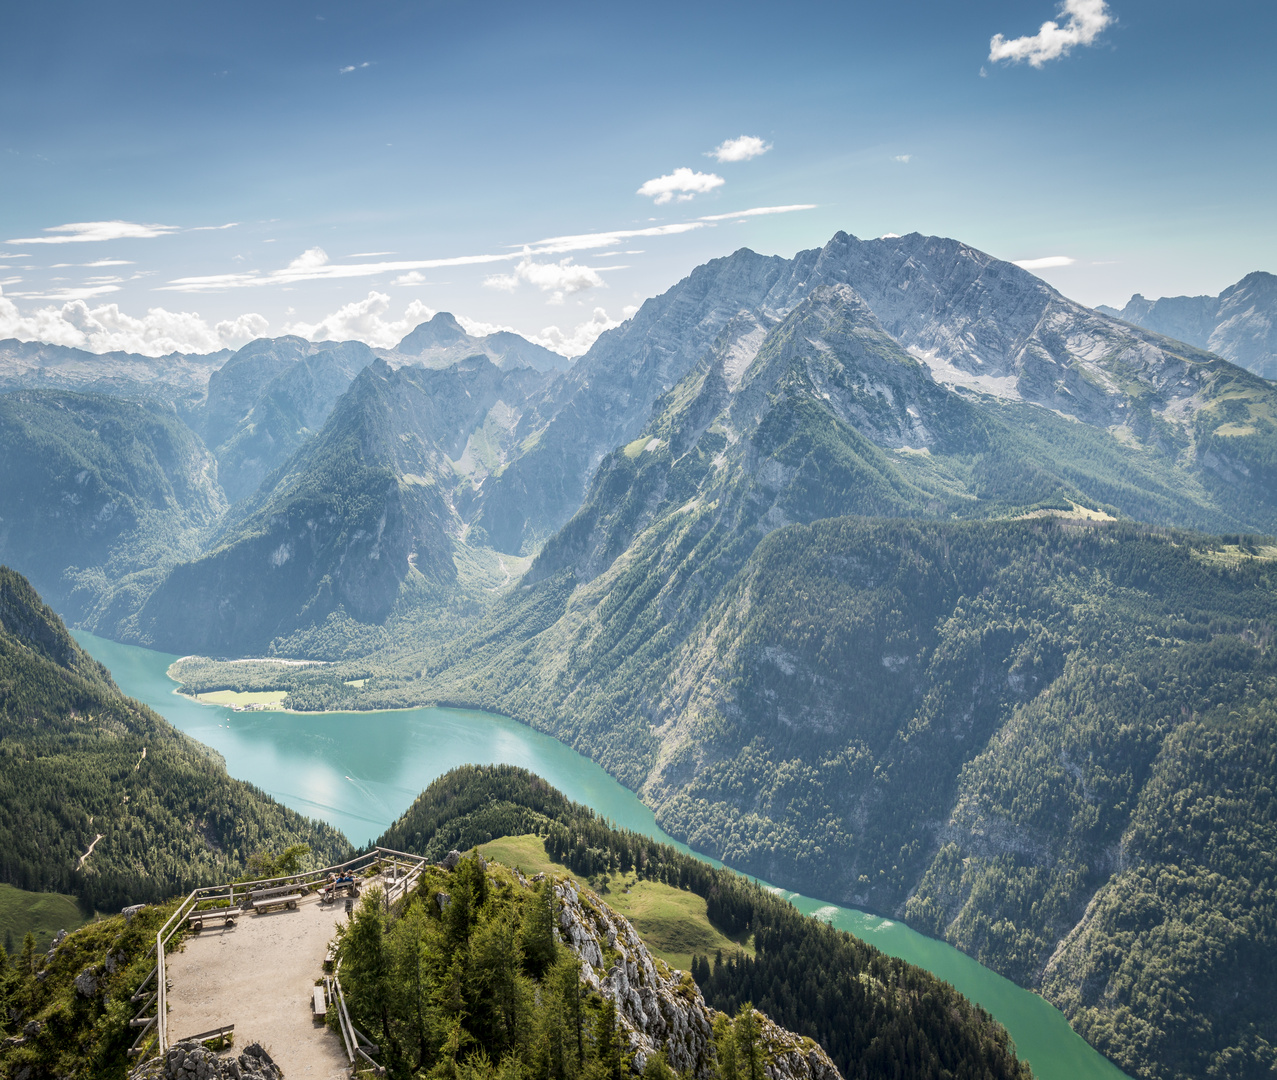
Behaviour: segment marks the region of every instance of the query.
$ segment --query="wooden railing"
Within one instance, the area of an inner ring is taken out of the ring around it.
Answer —
[[[385,895],[387,907],[405,897],[418,880],[428,862],[422,857],[399,851],[377,847],[362,855],[342,863],[307,872],[251,881],[227,883],[195,889],[186,897],[156,934],[155,945],[147,952],[156,954],[156,965],[141,983],[131,1000],[144,1002],[129,1026],[141,1029],[129,1051],[129,1057],[140,1058],[139,1067],[154,1056],[164,1054],[168,1048],[165,955],[169,942],[184,927],[189,916],[202,904],[209,904],[212,911],[222,907],[233,911],[237,894],[246,902],[251,891],[286,884],[304,888],[326,882],[328,875],[342,870],[352,874],[373,866],[389,866],[391,872]],[[350,1025],[339,983],[334,976],[340,1013],[350,1031],[349,1037],[344,1026],[342,1031],[352,1067],[361,1059],[374,1068],[378,1068],[362,1047],[376,1047]],[[147,995],[146,988],[154,977],[156,989]],[[155,1015],[145,1015],[153,1004]]]

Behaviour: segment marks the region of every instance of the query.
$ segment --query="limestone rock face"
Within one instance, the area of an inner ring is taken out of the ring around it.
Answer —
[[[651,1055],[663,1050],[671,1067],[679,1073],[689,1070],[697,1077],[710,1077],[714,1067],[713,1026],[717,1011],[708,1006],[690,974],[671,968],[651,955],[630,923],[592,894],[584,892],[571,880],[554,885],[560,939],[579,958],[581,982],[614,1003],[633,1056],[633,1068],[640,1073]],[[822,1047],[782,1028],[761,1013],[756,1013],[761,1031],[768,1080],[841,1080],[841,1075]]]

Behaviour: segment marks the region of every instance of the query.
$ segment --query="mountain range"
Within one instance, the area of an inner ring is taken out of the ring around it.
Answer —
[[[1217,353],[1245,325],[1254,339],[1266,275],[1252,275],[1219,298],[1208,337],[1186,342],[1124,313],[1086,309],[1027,272],[951,239],[913,235],[864,241],[842,233],[791,260],[742,250],[699,267],[568,366],[510,334],[473,338],[442,312],[390,350],[288,337],[255,341],[217,367],[202,390],[146,396],[19,387],[1,396],[0,557],[26,572],[80,626],[159,649],[217,657],[272,653],[339,661],[322,669],[271,670],[269,688],[240,666],[186,660],[174,669],[188,688],[287,689],[293,708],[377,708],[445,701],[498,710],[551,732],[640,792],[669,832],[743,870],[908,920],[1055,1001],[1087,1039],[1139,1077],[1262,1076],[1275,1065],[1277,1003],[1263,976],[1277,961],[1277,905],[1270,887],[1274,831],[1271,633],[1277,522],[1277,385]]]
[[[1153,331],[1206,349],[1268,379],[1277,378],[1277,275],[1255,271],[1217,295],[1166,297],[1151,301],[1136,293],[1121,310],[1102,305],[1096,310]]]

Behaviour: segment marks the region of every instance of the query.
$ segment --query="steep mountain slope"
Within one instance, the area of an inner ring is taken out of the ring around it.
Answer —
[[[69,618],[92,622],[110,618],[103,605],[122,604],[159,571],[184,557],[192,557],[226,507],[212,458],[170,406],[139,403],[105,396],[21,390],[0,396],[0,557],[30,577]]]
[[[1277,378],[1277,275],[1255,271],[1215,296],[1193,296],[1165,297],[1152,301],[1136,293],[1121,310],[1102,305],[1097,310],[1125,321],[1208,350],[1266,378]]]
[[[334,618],[370,625],[384,622],[404,587],[431,590],[454,581],[453,541],[466,530],[461,510],[470,494],[511,453],[519,406],[546,378],[527,367],[504,373],[478,355],[440,370],[406,367],[394,370],[381,359],[364,369],[335,406],[320,432],[231,517],[215,551],[175,568],[138,613],[133,630],[141,639],[181,651],[222,653],[264,650],[275,637]]]
[[[839,232],[823,249],[801,252],[792,259],[766,258],[746,250],[702,266],[661,297],[648,301],[628,324],[609,332],[525,413],[519,428],[528,450],[493,479],[476,522],[499,550],[532,552],[574,514],[600,461],[613,448],[637,438],[649,421],[652,403],[682,380],[715,344],[733,356],[727,367],[738,374],[747,368],[771,325],[819,287],[846,284],[863,300],[886,333],[929,368],[935,381],[1012,403],[1029,402],[1125,441],[1137,452],[1181,461],[1230,517],[1246,518],[1255,499],[1272,499],[1277,397],[1271,384],[1208,354],[1133,327],[1071,302],[1033,275],[953,240],[915,235],[864,242]]]
[[[450,312],[438,312],[432,319],[418,326],[401,340],[392,353],[384,354],[392,364],[404,357],[430,367],[441,367],[475,355],[485,356],[504,371],[519,367],[530,367],[543,373],[567,369],[572,364],[567,358],[509,331],[501,331],[478,337],[468,335]]]
[[[186,408],[196,406],[202,399],[211,375],[232,355],[231,350],[222,350],[208,354],[187,354],[173,353],[159,358],[122,352],[98,354],[70,347],[6,339],[0,342],[0,393],[15,389],[59,390],[160,400]]]
[[[295,347],[296,339],[274,339],[269,350],[259,350],[250,358],[235,357],[210,380],[206,434],[213,439],[219,466],[219,479],[230,501],[238,502],[253,494],[269,475],[286,462],[313,433],[318,431],[355,376],[375,358],[373,351],[361,342],[326,343],[303,350]],[[295,350],[290,363],[278,363]],[[246,411],[239,413],[247,401],[252,403]]]
[[[307,842],[321,859],[336,859],[350,847],[338,833],[279,806],[252,786],[228,778],[222,763],[146,708],[122,696],[103,667],[78,648],[57,617],[19,574],[0,566],[0,780],[0,879],[26,889],[74,893],[92,906],[111,910],[130,903],[155,900],[241,871],[250,855],[264,848]]]
[[[1277,817],[1270,784],[1277,734],[1269,715],[1277,680],[1269,639],[1277,615],[1275,549],[1221,548],[1186,535],[1054,522],[911,524],[838,518],[772,532],[734,576],[723,573],[728,547],[671,527],[657,552],[629,552],[588,587],[573,590],[561,573],[525,590],[476,634],[414,660],[438,697],[506,711],[553,732],[644,793],[665,829],[734,866],[845,903],[898,914],[1026,985],[1041,988],[1097,1046],[1137,1076],[1263,1076],[1274,1064],[1276,1001],[1262,973],[1277,963],[1277,898],[1268,886]],[[718,598],[700,616],[704,593]]]

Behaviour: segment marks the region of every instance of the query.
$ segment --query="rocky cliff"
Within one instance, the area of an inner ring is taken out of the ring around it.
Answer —
[[[581,891],[576,882],[565,880],[554,886],[560,938],[580,961],[582,983],[613,1002],[633,1056],[633,1069],[641,1074],[650,1056],[662,1050],[674,1071],[707,1078],[715,1075],[713,1040],[715,1010],[709,1007],[691,976],[653,958],[631,925],[593,894]],[[841,1075],[822,1047],[780,1027],[762,1013],[754,1013],[760,1025],[767,1080],[841,1080]]]

